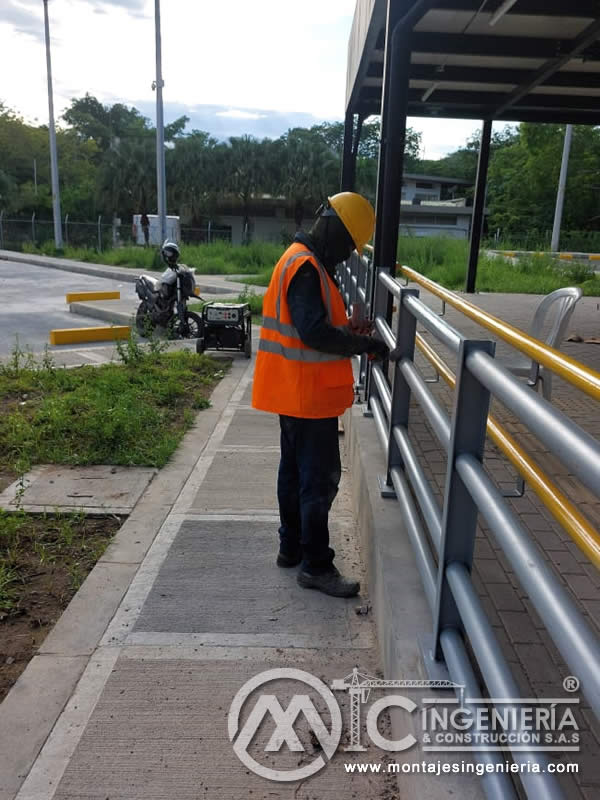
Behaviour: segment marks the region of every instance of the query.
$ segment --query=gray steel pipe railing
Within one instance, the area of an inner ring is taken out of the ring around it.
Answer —
[[[376,365],[373,369],[372,373],[378,393],[380,399],[387,418],[389,419],[391,410],[391,392],[380,366]]]
[[[467,366],[470,372],[501,402],[523,420],[529,429],[595,494],[600,494],[600,444],[594,438],[557,410],[547,401],[518,380],[507,370],[492,358],[482,353],[473,353],[468,359]]]
[[[429,531],[436,550],[439,554],[442,534],[442,514],[429,484],[408,437],[408,432],[405,427],[395,426],[393,434],[403,460],[405,471],[408,475],[410,482],[419,504],[420,509]]]
[[[489,525],[497,541],[501,546],[521,584],[526,589],[533,604],[566,662],[580,681],[582,689],[596,715],[600,718],[600,643],[581,613],[552,571],[546,566],[542,553],[529,538],[516,516],[505,502],[480,463],[468,456],[458,456],[456,463],[456,468]]]
[[[391,350],[397,348],[398,361],[393,366],[393,384],[379,364],[370,364],[367,398],[387,462],[387,480],[380,485],[387,494],[390,483],[402,508],[404,526],[410,539],[427,600],[434,615],[434,657],[445,659],[453,680],[466,686],[473,701],[481,699],[475,677],[459,629],[464,629],[488,689],[499,707],[513,707],[521,695],[470,578],[477,514],[481,512],[573,674],[577,676],[594,712],[600,717],[600,642],[552,571],[481,464],[489,398],[493,395],[516,414],[593,491],[600,493],[600,444],[494,361],[492,342],[471,342],[422,303],[416,291],[403,289],[387,270],[375,271],[372,266],[364,271],[364,282],[376,286],[372,314],[376,331]],[[416,320],[426,327],[438,340],[458,355],[457,394],[452,419],[430,393],[413,360]],[[440,509],[409,438],[408,410],[411,393],[420,405],[450,461],[444,507]],[[518,747],[507,745],[517,763],[538,762],[541,773],[519,772],[519,776],[528,797],[560,798],[564,796],[554,774],[543,771],[548,758],[525,744]],[[487,795],[495,800],[516,796],[508,775],[494,776],[483,784]],[[384,313],[390,295],[400,300],[395,334]],[[482,762],[497,764],[504,759],[489,749],[475,756]],[[357,296],[363,276],[357,280]]]
[[[451,422],[446,412],[436,400],[428,389],[426,384],[413,362],[405,358],[400,363],[401,370],[411,390],[427,417],[433,429],[435,434],[445,451],[448,451],[451,433]]]
[[[404,305],[416,319],[424,325],[439,341],[450,349],[453,353],[457,354],[461,342],[465,337],[450,325],[421,301],[415,297],[405,297]]]
[[[453,562],[446,567],[446,575],[468,636],[487,687],[492,697],[510,704],[510,700],[520,698],[520,692],[499,644],[471,581],[471,577],[464,564]],[[563,800],[564,794],[555,779],[554,775],[545,771],[549,761],[543,753],[512,748],[512,757],[518,763],[537,762],[540,766],[540,774],[524,772],[519,776],[529,796],[546,800]]]
[[[483,699],[476,676],[472,667],[460,633],[455,628],[448,628],[441,632],[440,641],[450,676],[453,682],[464,685],[465,697],[475,701]],[[494,771],[481,776],[486,796],[490,800],[516,800],[517,796],[514,786],[508,774]],[[491,764],[494,770],[496,765],[503,764],[505,760],[502,753],[483,750],[478,753],[479,759],[485,764]],[[476,703],[469,703],[467,699],[464,706],[473,711],[477,708]]]
[[[397,498],[403,509],[403,518],[416,560],[418,571],[423,584],[426,598],[432,613],[435,607],[437,567],[433,559],[408,485],[400,469],[394,468],[391,473],[392,482],[396,492]],[[441,643],[451,679],[455,682],[464,686],[468,699],[479,700],[482,696],[461,635],[454,629],[445,629],[441,635]],[[508,773],[493,772],[482,776],[487,797],[491,800],[512,800],[517,797]],[[477,753],[477,759],[486,764],[498,765],[506,761],[500,752],[484,750]]]
[[[396,343],[396,339],[391,329],[383,316],[377,316],[375,319],[375,328],[383,340],[390,350],[394,350]]]

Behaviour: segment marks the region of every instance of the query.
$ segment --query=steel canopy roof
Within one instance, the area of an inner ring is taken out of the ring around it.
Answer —
[[[505,0],[436,0],[415,25],[409,39],[411,52],[408,116],[590,124],[600,123],[600,0],[519,0],[492,26],[490,22]],[[387,0],[357,0],[349,47],[346,108],[348,112],[367,116],[381,112]],[[402,16],[417,6],[420,0],[393,0]]]

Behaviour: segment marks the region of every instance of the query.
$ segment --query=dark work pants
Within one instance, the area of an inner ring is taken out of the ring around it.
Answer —
[[[292,557],[302,554],[302,569],[313,574],[323,573],[331,568],[335,553],[329,546],[328,513],[337,493],[341,474],[337,418],[312,419],[298,418],[280,415],[281,440],[281,456],[277,486],[281,525],[279,529],[281,552]]]

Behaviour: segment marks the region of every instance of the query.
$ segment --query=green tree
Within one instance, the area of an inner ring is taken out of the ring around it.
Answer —
[[[295,128],[290,130],[276,142],[273,151],[278,167],[278,190],[293,204],[295,225],[300,228],[307,213],[312,213],[320,203],[339,186],[340,162],[339,157],[323,139],[320,133],[311,129]]]
[[[167,171],[169,207],[176,209],[181,214],[192,220],[192,224],[200,224],[203,216],[213,216],[216,210],[216,197],[221,188],[221,172],[219,168],[222,157],[219,153],[217,140],[207,132],[194,130],[188,135],[178,137],[174,147],[167,151]]]
[[[559,125],[522,123],[517,132],[492,154],[489,175],[488,201],[491,227],[502,229],[505,233],[544,232],[552,228],[565,132],[565,126]],[[576,125],[574,132],[565,197],[563,224],[564,229],[588,229],[596,227],[600,206],[598,187],[600,183],[600,129]]]

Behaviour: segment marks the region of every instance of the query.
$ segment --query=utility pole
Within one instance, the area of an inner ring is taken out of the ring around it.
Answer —
[[[559,251],[560,235],[563,212],[565,192],[573,130],[573,125],[567,124],[566,128],[562,160],[557,197],[553,228],[551,244],[551,252]]]
[[[49,116],[49,135],[51,170],[51,182],[52,192],[55,247],[60,250],[63,245],[61,223],[61,215],[59,181],[54,114],[51,64],[50,41],[48,9],[48,0],[43,0],[44,4],[45,37],[46,49]]]
[[[164,84],[162,77],[161,37],[160,18],[160,0],[155,0],[155,27],[156,49],[156,79],[152,86],[156,91],[156,154],[157,176],[157,207],[159,219],[160,239],[161,245],[167,237],[166,212],[166,182],[164,140],[164,124],[162,91]]]

